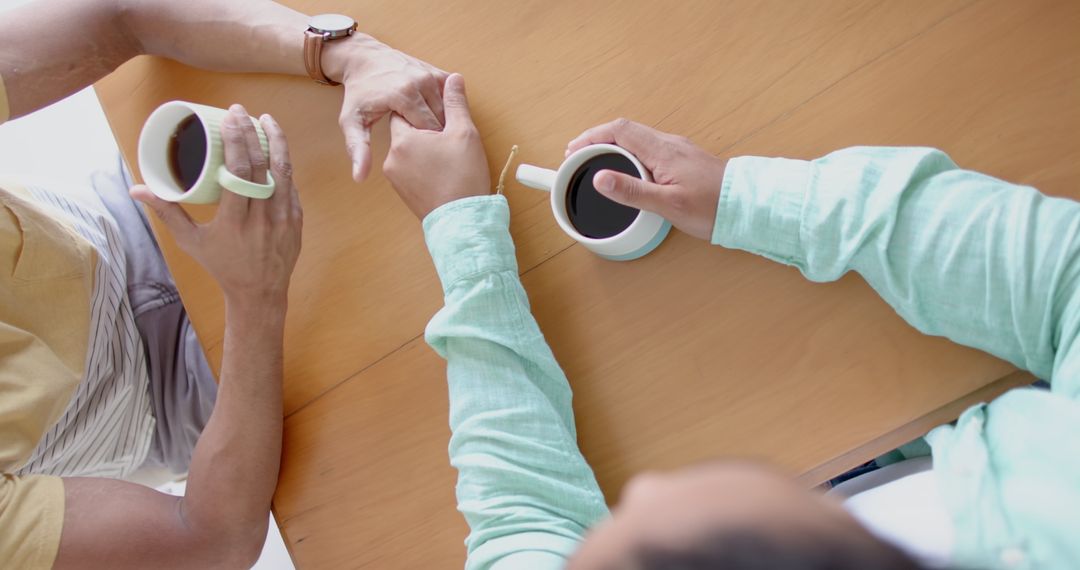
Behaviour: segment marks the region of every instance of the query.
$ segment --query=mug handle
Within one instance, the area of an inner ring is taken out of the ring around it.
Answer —
[[[221,165],[218,170],[217,175],[218,183],[225,189],[234,193],[254,199],[267,199],[271,197],[275,189],[275,182],[270,171],[267,171],[267,184],[260,184],[240,178],[230,172],[225,165]]]
[[[556,171],[525,164],[520,164],[516,172],[516,179],[523,185],[539,190],[550,192],[554,186],[556,175]]]

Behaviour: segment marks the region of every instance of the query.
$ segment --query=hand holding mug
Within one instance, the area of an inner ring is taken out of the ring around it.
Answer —
[[[446,124],[442,131],[422,130],[411,126],[407,120],[395,113],[391,119],[391,147],[383,167],[384,173],[407,206],[421,220],[436,208],[457,199],[490,193],[491,183],[488,165],[481,138],[471,118],[462,75],[454,74],[447,79],[443,96]]]
[[[302,211],[293,181],[287,142],[281,129],[272,117],[264,115],[259,121],[268,141],[270,160],[269,168],[276,183],[274,194],[267,199],[254,199],[229,191],[222,192],[217,212],[212,222],[203,224],[193,221],[180,205],[160,198],[143,184],[130,189],[132,197],[150,207],[168,228],[181,248],[204,266],[220,285],[229,305],[261,308],[268,305],[283,307],[286,301],[288,286],[301,246]],[[267,160],[255,128],[243,107],[234,104],[220,124],[225,166],[233,176],[259,184],[267,182]]]
[[[726,162],[696,146],[687,138],[661,132],[625,119],[619,119],[587,130],[568,144],[567,155],[593,144],[615,144],[633,153],[652,174],[653,182],[607,170],[596,173],[593,184],[599,192],[612,200],[631,207],[657,213],[685,233],[709,241],[712,235]]]

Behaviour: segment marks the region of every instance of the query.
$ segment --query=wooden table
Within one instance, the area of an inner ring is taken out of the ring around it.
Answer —
[[[555,166],[567,141],[588,126],[623,115],[688,137],[715,153],[777,155],[811,158],[848,145],[933,145],[947,150],[959,164],[1060,195],[1080,196],[1080,3],[1073,1],[703,1],[523,0],[514,2],[293,0],[289,3],[306,12],[338,10],[359,16],[363,30],[445,69],[464,73],[495,176],[512,144],[520,144],[525,162]],[[557,230],[544,195],[512,183],[508,191],[520,267],[536,315],[574,387],[580,442],[611,502],[632,474],[648,469],[670,469],[712,457],[745,456],[770,459],[815,484],[953,418],[967,405],[1030,379],[999,360],[913,331],[855,275],[827,285],[807,283],[795,270],[673,233],[657,251],[641,261],[613,264],[590,254]],[[159,60],[139,59],[100,83],[97,89],[129,163],[134,166],[136,134],[149,112],[164,100],[179,98],[223,106],[240,100],[254,113],[274,113],[288,133],[306,214],[304,250],[292,289],[286,356],[286,435],[283,468],[274,507],[294,559],[300,568],[460,568],[466,527],[454,507],[455,474],[447,462],[447,401],[443,363],[422,341],[423,326],[441,305],[441,292],[417,223],[377,170],[366,184],[354,185],[336,121],[341,93],[303,79],[210,74]],[[163,234],[159,234],[193,321],[215,367],[220,362],[223,326],[222,299],[213,282]],[[386,128],[376,136],[377,154],[385,155]]]

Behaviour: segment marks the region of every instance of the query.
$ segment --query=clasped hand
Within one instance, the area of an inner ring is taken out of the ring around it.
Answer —
[[[372,159],[370,144],[372,125],[391,112],[402,117],[416,128],[437,131],[442,129],[444,123],[443,88],[448,74],[440,69],[390,47],[365,34],[358,33],[345,40],[329,42],[324,55],[324,70],[330,78],[344,84],[344,100],[339,119],[339,124],[345,136],[347,150],[353,163],[353,178],[358,182],[362,181],[370,174]]]
[[[625,119],[618,119],[587,130],[568,144],[567,155],[590,144],[606,143],[621,146],[636,155],[652,174],[653,183],[612,171],[603,171],[597,174],[594,183],[599,191],[616,202],[657,213],[670,221],[683,232],[706,241],[711,240],[726,161],[710,154],[683,137],[664,133]],[[446,129],[442,132],[413,128],[397,114],[392,119],[392,146],[383,170],[406,204],[421,219],[440,206],[457,199],[490,193],[490,176],[481,138],[471,120],[462,77],[456,74],[447,81],[444,105],[447,119]]]
[[[270,168],[279,187],[270,201],[253,200],[224,191],[216,218],[208,224],[196,224],[179,205],[160,200],[142,185],[133,189],[132,195],[155,210],[185,250],[194,257],[218,280],[228,299],[284,304],[291,273],[299,254],[302,213],[292,178],[287,145],[281,129],[270,116],[260,119],[270,143]],[[480,135],[470,116],[463,78],[455,73],[440,84],[437,104],[424,98],[427,111],[419,110],[419,101],[412,101],[411,121],[391,106],[392,145],[383,171],[406,204],[420,220],[435,209],[454,200],[490,193],[490,174]],[[726,161],[711,155],[683,137],[663,133],[624,118],[586,130],[568,145],[567,154],[591,144],[603,143],[616,144],[634,153],[652,173],[653,183],[612,171],[599,172],[594,180],[597,189],[614,201],[660,214],[685,233],[706,240],[711,238]],[[239,177],[264,183],[267,163],[244,108],[235,104],[222,127],[227,167]],[[354,129],[353,149],[370,169],[367,128],[372,114],[359,123],[345,123],[343,114],[343,128]],[[391,98],[393,106],[405,102]]]

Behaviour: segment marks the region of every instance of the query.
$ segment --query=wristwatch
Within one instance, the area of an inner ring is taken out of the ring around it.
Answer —
[[[317,82],[327,85],[341,85],[331,79],[324,72],[322,68],[321,59],[324,43],[347,38],[351,36],[358,26],[357,22],[348,16],[337,14],[321,14],[311,18],[308,29],[305,33],[304,50],[305,67],[309,75]]]

